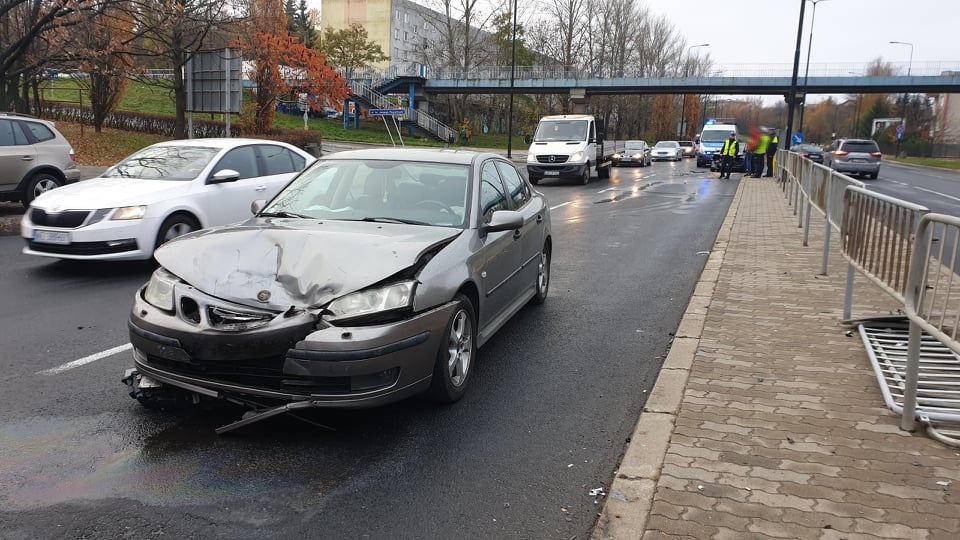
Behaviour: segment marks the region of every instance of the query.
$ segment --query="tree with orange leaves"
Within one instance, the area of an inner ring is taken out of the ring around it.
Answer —
[[[267,0],[252,0],[246,26],[250,31],[246,43],[239,44],[246,52],[245,57],[253,61],[247,75],[256,87],[256,98],[253,104],[247,106],[242,119],[243,128],[254,134],[266,133],[272,128],[277,100],[280,96],[294,92],[311,94],[317,98],[308,102],[312,109],[320,109],[327,101],[344,99],[350,95],[346,82],[327,62],[324,53],[308,48],[299,38],[288,34],[286,16],[279,2]]]

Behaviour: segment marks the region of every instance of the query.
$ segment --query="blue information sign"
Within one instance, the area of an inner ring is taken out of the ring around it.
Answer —
[[[400,108],[398,109],[371,109],[369,112],[370,115],[377,116],[382,116],[405,115],[405,109]]]
[[[804,138],[803,134],[798,132],[798,133],[793,134],[792,139],[791,137],[792,144],[797,145],[803,143],[804,139]]]

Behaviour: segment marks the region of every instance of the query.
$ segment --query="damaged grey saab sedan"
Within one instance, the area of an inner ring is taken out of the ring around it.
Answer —
[[[197,403],[203,396],[241,404],[253,409],[239,425],[288,411],[312,407],[374,407],[424,392],[443,402],[460,400],[470,381],[479,347],[528,302],[543,303],[548,292],[552,244],[549,210],[545,198],[531,187],[511,162],[496,154],[462,151],[389,148],[341,152],[322,158],[296,178],[270,202],[254,201],[255,216],[243,223],[194,232],[163,245],[154,255],[161,266],[137,293],[128,325],[136,363],[125,378],[133,396],[148,407],[183,394]]]

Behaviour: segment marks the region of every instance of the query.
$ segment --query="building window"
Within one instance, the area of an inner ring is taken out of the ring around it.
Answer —
[[[401,17],[401,13],[399,9],[397,9],[395,13],[395,20],[399,22],[399,21]]]
[[[401,39],[400,38],[400,31],[398,28],[394,30],[395,38],[397,40]]]
[[[405,31],[404,32],[404,41],[408,41],[409,39],[409,32]]]

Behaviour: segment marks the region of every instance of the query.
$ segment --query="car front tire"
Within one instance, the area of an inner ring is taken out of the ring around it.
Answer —
[[[476,339],[476,318],[474,306],[467,296],[459,294],[454,298],[456,307],[446,327],[444,336],[438,351],[428,395],[433,400],[445,403],[455,402],[462,398],[470,381],[477,352]]]
[[[584,185],[588,184],[591,176],[589,164],[588,164],[584,171],[584,172],[581,178],[581,183]]]
[[[166,218],[159,229],[155,245],[155,249],[167,242],[177,237],[200,229],[200,226],[196,219],[191,216],[183,214],[175,214]]]

